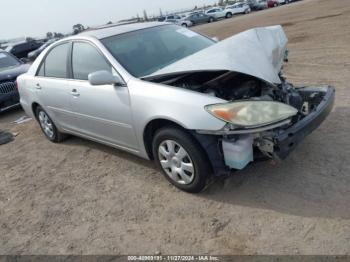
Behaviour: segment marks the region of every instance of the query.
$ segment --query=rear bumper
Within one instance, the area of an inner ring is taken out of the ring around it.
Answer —
[[[320,91],[325,93],[325,94],[322,100],[315,110],[308,115],[300,121],[276,136],[275,137],[275,156],[280,159],[284,159],[288,156],[290,152],[294,150],[297,145],[308,135],[312,132],[324,121],[331,111],[333,107],[335,98],[335,91],[334,87],[327,86],[329,87],[314,88],[314,90],[318,92]]]

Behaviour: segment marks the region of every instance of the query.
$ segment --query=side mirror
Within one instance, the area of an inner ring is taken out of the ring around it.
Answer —
[[[89,74],[88,76],[88,80],[91,85],[112,85],[121,86],[125,85],[124,81],[119,77],[121,76],[113,75],[111,72],[104,70],[100,71],[97,71]]]

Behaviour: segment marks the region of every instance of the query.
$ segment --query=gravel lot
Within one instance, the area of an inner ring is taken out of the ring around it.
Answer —
[[[346,0],[305,0],[294,4],[200,26],[193,29],[214,36],[223,38],[252,27],[279,24],[283,25],[290,40],[290,62],[285,69],[288,79],[297,84],[331,84],[337,87],[336,107],[325,123],[304,141],[284,163],[262,162],[250,166],[245,170],[225,180],[216,181],[207,191],[197,195],[186,194],[169,185],[152,163],[114,149],[78,138],[72,138],[61,144],[53,144],[46,140],[34,120],[16,126],[12,121],[24,114],[19,110],[0,115],[0,128],[19,133],[13,142],[0,147],[0,254],[153,254],[158,252],[168,254],[350,254],[350,90],[350,2]]]

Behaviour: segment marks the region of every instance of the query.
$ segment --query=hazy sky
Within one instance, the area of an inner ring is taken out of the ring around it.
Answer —
[[[104,24],[110,21],[116,22],[116,21],[134,16],[138,13],[142,17],[144,8],[149,15],[153,13],[158,15],[160,7],[165,14],[165,10],[176,10],[184,8],[193,7],[196,5],[201,6],[205,4],[212,4],[218,0],[15,0],[0,0],[0,39],[5,39],[24,36],[44,36],[46,32],[51,31],[66,33],[72,30],[72,25],[79,23],[84,25],[92,26]]]

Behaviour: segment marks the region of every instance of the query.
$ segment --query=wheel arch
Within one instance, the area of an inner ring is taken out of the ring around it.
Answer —
[[[40,104],[36,102],[33,102],[31,106],[32,111],[34,116],[37,121],[38,119],[37,118],[36,111],[38,107],[39,105],[40,107]]]
[[[149,121],[145,127],[143,133],[143,140],[146,152],[149,158],[153,160],[152,146],[153,138],[157,130],[167,126],[178,128],[183,130],[187,130],[184,126],[177,122],[176,121],[164,118],[157,118]]]

